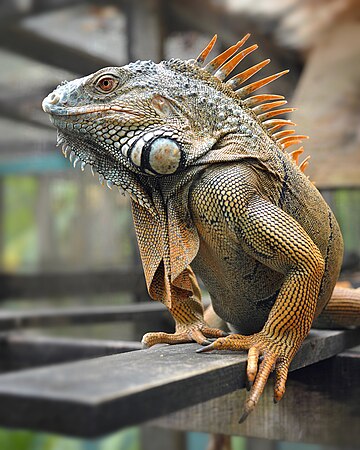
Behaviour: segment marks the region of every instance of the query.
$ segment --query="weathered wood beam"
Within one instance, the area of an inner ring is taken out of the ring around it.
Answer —
[[[73,363],[19,372],[0,376],[0,426],[28,428],[86,437],[93,437],[112,432],[126,426],[138,424],[211,399],[245,387],[246,354],[242,353],[227,354],[219,352],[204,355],[195,353],[196,344],[173,346],[158,346],[151,349],[109,356]],[[330,357],[360,342],[360,331],[324,331],[313,331],[301,347],[292,364],[291,370],[298,369]],[[301,404],[301,397],[297,397],[297,403]],[[281,404],[286,406],[286,398]],[[263,409],[260,403],[258,410]]]
[[[75,5],[84,3],[84,0],[27,0],[26,2],[22,2],[11,0],[2,0],[0,4],[0,24],[7,23],[7,24],[11,21],[15,21],[29,15],[43,13],[62,8]]]
[[[145,282],[142,272],[139,271],[135,272],[130,268],[126,269],[100,272],[80,272],[62,273],[62,272],[31,274],[20,274],[16,275],[8,274],[0,274],[0,286],[1,284],[0,301],[11,297],[22,298],[33,298],[56,297],[67,295],[87,295],[111,292],[126,291],[143,292]]]
[[[238,420],[242,413],[242,407],[247,393],[243,390],[230,393],[168,415],[151,422],[151,426],[174,430],[189,430],[205,433],[218,433],[229,436],[237,436],[262,439],[256,449],[269,448],[261,443],[272,443],[276,446],[277,441],[300,442],[305,449],[307,444],[320,444],[321,448],[344,449],[356,449],[360,440],[359,414],[358,401],[360,393],[360,351],[350,350],[339,354],[335,357],[307,367],[289,374],[285,396],[277,406],[273,402],[273,382],[268,383],[257,407],[244,424],[239,425]]]
[[[29,89],[25,92],[17,86],[14,88],[10,85],[7,90],[2,90],[0,93],[0,116],[22,122],[49,130],[50,129],[54,130],[47,115],[41,110],[41,103],[44,97],[52,91],[56,87],[55,85],[49,86],[45,85],[39,89]]]
[[[0,331],[17,330],[28,328],[33,328],[57,326],[61,326],[74,324],[79,325],[110,322],[141,320],[148,321],[165,319],[170,318],[168,311],[161,302],[148,302],[116,306],[94,306],[50,308],[15,311],[2,309],[0,313]]]
[[[0,364],[2,372],[36,367],[40,366],[93,358],[131,351],[141,350],[141,342],[86,339],[77,339],[58,337],[29,335],[21,333],[12,333],[0,336]]]
[[[0,34],[0,42],[2,47],[27,57],[77,74],[84,75],[94,72],[104,67],[113,65],[113,61],[90,53],[54,40],[49,39],[43,34],[39,34],[24,28],[19,25],[14,25],[9,27],[2,27]]]

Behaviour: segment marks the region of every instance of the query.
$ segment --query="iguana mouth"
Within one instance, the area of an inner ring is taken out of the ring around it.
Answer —
[[[69,107],[70,108],[61,108],[57,109],[55,108],[50,111],[50,114],[54,116],[76,116],[90,114],[108,112],[118,112],[135,117],[144,117],[144,115],[130,110],[119,107],[115,105],[109,107],[105,105],[101,106],[102,105],[93,106],[90,105],[86,106],[73,108]]]

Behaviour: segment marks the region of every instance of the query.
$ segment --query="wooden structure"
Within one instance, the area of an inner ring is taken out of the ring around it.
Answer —
[[[117,430],[122,427],[141,423],[164,416],[157,424],[188,430],[199,430],[209,432],[221,432],[276,439],[292,440],[303,439],[303,433],[311,430],[308,441],[348,445],[351,438],[356,443],[360,436],[359,427],[355,426],[359,418],[352,411],[360,385],[347,371],[359,371],[359,354],[344,353],[324,365],[305,371],[306,375],[290,376],[288,397],[277,407],[270,404],[272,394],[270,385],[258,409],[244,426],[236,425],[245,393],[237,391],[229,397],[236,406],[229,408],[229,400],[215,398],[245,387],[246,355],[216,353],[204,356],[195,353],[196,345],[159,346],[150,350],[130,351],[138,349],[138,344],[111,342],[69,342],[62,340],[28,340],[10,336],[1,346],[2,360],[9,358],[24,360],[23,354],[39,356],[40,346],[49,354],[51,349],[67,353],[69,358],[90,357],[94,359],[17,372],[0,376],[0,423],[4,425],[53,431],[70,435],[95,437]],[[346,347],[360,342],[360,333],[356,331],[314,331],[298,353],[292,365],[292,371],[334,355]],[[336,430],[344,428],[341,435],[332,434],[325,422],[335,412],[331,409],[326,416],[316,415],[317,427],[313,422],[313,416],[320,410],[323,414],[331,400],[321,407],[319,400],[333,394],[337,389],[342,393],[336,399],[342,412],[338,416]],[[304,413],[295,430],[290,425],[291,419],[300,410]],[[204,402],[208,403],[185,410],[177,415],[171,413]],[[353,433],[348,433],[348,425]],[[112,356],[99,356],[120,353]],[[276,428],[270,426],[277,422]]]
[[[158,60],[169,55],[169,47],[175,46],[179,52],[197,54],[208,37],[218,31],[222,48],[231,44],[247,31],[252,31],[253,40],[262,44],[255,58],[270,57],[272,61],[271,73],[291,65],[293,74],[273,88],[280,93],[289,94],[298,78],[302,62],[299,53],[281,47],[269,32],[268,20],[241,13],[230,15],[220,6],[206,0],[113,0],[108,2],[63,0],[15,2],[4,0],[0,6],[0,54],[11,67],[14,55],[25,57],[21,64],[40,64],[25,74],[9,70],[0,82],[0,177],[12,174],[35,174],[40,180],[39,195],[41,264],[38,273],[0,273],[0,301],[9,306],[12,300],[28,299],[32,305],[51,298],[51,306],[16,310],[8,307],[0,309],[0,426],[28,428],[86,437],[97,437],[130,425],[147,423],[154,427],[175,430],[190,430],[261,438],[337,445],[342,448],[360,441],[357,407],[354,402],[360,387],[356,375],[360,367],[359,352],[344,350],[360,344],[360,331],[316,331],[307,339],[293,363],[286,398],[277,406],[272,406],[271,385],[267,390],[257,410],[243,426],[237,424],[244,395],[245,354],[221,353],[197,355],[196,344],[140,350],[139,338],[148,330],[171,330],[172,324],[163,304],[149,302],[136,250],[132,251],[126,265],[119,269],[80,266],[90,258],[88,247],[95,239],[84,231],[90,216],[83,201],[79,202],[82,218],[74,226],[77,237],[76,253],[85,255],[77,266],[66,270],[54,259],[53,224],[49,212],[52,205],[50,194],[52,177],[62,177],[68,163],[55,150],[54,133],[39,106],[42,98],[61,80],[89,73],[107,65],[119,65],[138,58]],[[132,340],[77,339],[49,336],[44,329],[67,324],[121,323],[129,321],[135,323]],[[87,305],[58,307],[59,297],[126,292],[130,292],[135,302],[129,305]],[[178,31],[195,31],[187,34],[186,49],[176,38]],[[88,185],[79,178],[78,187],[83,199]],[[279,9],[278,17],[272,16],[272,23],[281,20],[282,13]],[[2,183],[0,179],[0,209],[3,201]],[[40,335],[26,332],[34,329],[41,330]],[[333,190],[325,193],[334,202]],[[178,448],[172,440],[167,449]],[[66,34],[63,27],[56,27],[56,23],[66,24]],[[0,251],[3,246],[0,222]],[[106,251],[113,251],[111,241]],[[344,432],[350,425],[353,433]]]

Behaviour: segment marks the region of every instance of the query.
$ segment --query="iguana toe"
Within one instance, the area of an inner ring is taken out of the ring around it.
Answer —
[[[220,338],[209,345],[196,351],[199,353],[209,352],[215,350],[248,350],[247,373],[247,384],[250,389],[250,393],[244,405],[244,410],[239,422],[242,423],[255,408],[261,396],[271,372],[275,369],[276,373],[274,392],[274,400],[276,404],[284,395],[288,371],[292,355],[289,354],[289,346],[284,343],[279,342],[275,344],[262,332],[249,336],[245,336],[234,334],[224,338]]]
[[[142,341],[143,346],[147,348],[159,343],[173,344],[193,342],[197,342],[198,344],[207,346],[206,348],[213,343],[206,338],[217,338],[220,336],[226,336],[229,334],[219,329],[209,327],[201,323],[181,327],[182,329],[172,334],[171,333],[157,332],[147,333],[143,336]]]

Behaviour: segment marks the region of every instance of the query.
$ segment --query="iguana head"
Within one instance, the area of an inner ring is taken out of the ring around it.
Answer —
[[[146,180],[150,177],[161,177],[176,174],[196,164],[226,134],[237,132],[251,137],[268,130],[268,134],[289,122],[280,119],[270,120],[273,116],[290,110],[279,110],[268,113],[270,109],[285,103],[280,96],[266,95],[252,97],[245,101],[241,99],[263,85],[279,77],[281,73],[239,89],[240,84],[267,64],[269,60],[262,62],[227,81],[222,82],[238,63],[258,46],[251,46],[229,59],[247,40],[248,35],[202,68],[205,59],[214,44],[214,38],[196,60],[185,61],[177,60],[164,61],[157,64],[150,61],[137,61],[126,66],[105,68],[89,76],[63,83],[44,99],[42,107],[50,115],[50,119],[58,130],[58,143],[62,145],[65,156],[69,156],[74,166],[79,163],[83,171],[88,163],[98,174],[101,182],[106,182],[108,186],[117,185],[128,191],[134,199],[146,205],[149,200],[146,191]],[[270,100],[266,105],[255,106]]]

